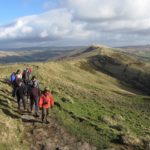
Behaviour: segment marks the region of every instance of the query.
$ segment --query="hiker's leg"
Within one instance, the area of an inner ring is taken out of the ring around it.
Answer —
[[[12,95],[14,98],[16,95],[16,88],[13,84],[13,88]]]
[[[49,115],[49,109],[51,108],[47,108],[46,111],[47,118]]]
[[[47,121],[49,113],[49,108],[46,109],[46,114],[45,119],[46,117],[46,121],[48,124],[48,119]]]
[[[43,108],[42,109],[42,123],[44,121],[46,113],[45,110],[47,109]]]
[[[32,113],[34,102],[34,100],[32,99],[30,99],[30,109]]]
[[[21,101],[20,97],[17,97],[18,109],[19,111],[20,109],[20,99]]]
[[[35,104],[35,112],[37,116],[38,114],[38,108],[39,110],[38,105],[38,99],[40,98],[36,97]]]
[[[22,99],[24,110],[26,110],[26,96],[23,96]]]
[[[28,84],[26,85],[27,91],[27,100],[29,103],[30,97],[28,93],[29,89],[29,85]]]
[[[29,113],[30,111],[30,99],[28,95],[26,97],[26,106]]]

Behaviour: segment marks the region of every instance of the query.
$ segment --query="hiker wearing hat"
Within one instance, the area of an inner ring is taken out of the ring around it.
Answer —
[[[41,96],[40,97],[39,103],[39,107],[42,108],[42,122],[46,121],[44,122],[49,123],[47,119],[47,118],[49,114],[49,108],[53,106],[54,106],[54,100],[52,95],[49,89],[47,88],[49,87],[46,87],[43,92]]]

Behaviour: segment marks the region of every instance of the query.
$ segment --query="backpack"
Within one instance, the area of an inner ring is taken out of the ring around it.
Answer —
[[[29,80],[29,76],[30,74],[28,70],[24,70],[23,73],[22,78],[24,81],[28,81]]]
[[[12,83],[16,80],[16,76],[15,73],[12,73],[10,79],[11,83]]]
[[[19,87],[23,90],[23,94],[26,95],[27,93],[27,87],[21,80],[19,83]]]
[[[27,87],[24,85],[22,86],[24,95],[27,95]]]

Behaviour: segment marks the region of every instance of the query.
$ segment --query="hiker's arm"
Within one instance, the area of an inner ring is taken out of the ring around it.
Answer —
[[[41,109],[43,106],[43,99],[44,98],[40,97],[39,102],[38,104]]]
[[[50,104],[52,108],[54,105],[54,99],[52,95],[50,93]]]
[[[41,91],[38,87],[38,96],[41,96]]]

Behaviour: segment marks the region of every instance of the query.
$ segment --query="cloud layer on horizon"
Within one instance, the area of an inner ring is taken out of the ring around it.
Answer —
[[[115,46],[120,45],[130,45],[149,44],[150,32],[150,11],[149,7],[150,5],[150,0],[126,0],[122,1],[118,0],[94,0],[90,1],[86,0],[64,0],[60,2],[59,7],[54,8],[43,13],[39,15],[26,16],[19,18],[15,20],[9,24],[0,26],[0,43],[1,47],[11,47],[32,46],[36,46],[61,45],[59,46],[68,45],[83,45],[95,43],[101,43]]]

